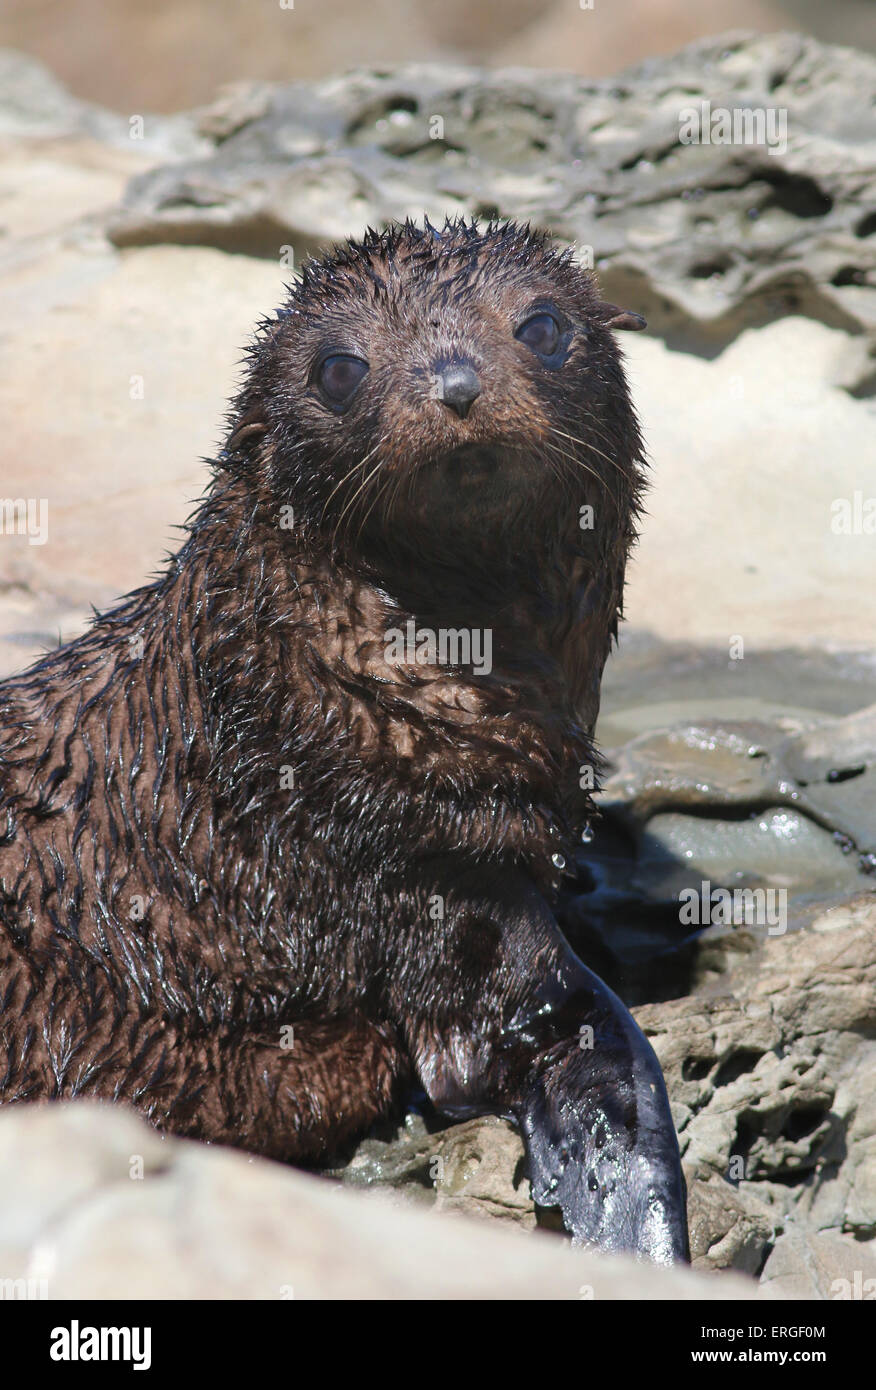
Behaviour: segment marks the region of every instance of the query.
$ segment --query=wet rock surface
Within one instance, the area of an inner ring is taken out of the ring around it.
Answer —
[[[876,893],[873,850],[876,761],[876,705],[837,717],[799,707],[778,715],[767,702],[748,696],[754,716],[729,718],[711,714],[708,696],[699,694],[700,717],[641,732],[607,754],[608,774],[598,799],[602,814],[581,854],[560,911],[574,945],[631,1003],[678,995],[752,949],[759,936],[777,937],[806,925],[831,903]],[[657,701],[627,711],[615,705],[610,722],[615,729],[668,714],[674,703]],[[838,662],[834,696],[843,697]],[[801,674],[806,661],[789,659]],[[753,675],[741,688],[755,686]],[[675,701],[676,714],[687,702]]]

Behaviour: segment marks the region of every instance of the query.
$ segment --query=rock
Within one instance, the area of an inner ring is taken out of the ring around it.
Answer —
[[[876,824],[873,817],[873,807],[876,800],[876,704],[841,719],[822,722],[790,738],[778,752],[778,756],[798,788],[810,814],[832,828],[843,840],[847,854],[853,847],[868,872],[876,871]]]
[[[876,80],[876,60],[787,33],[762,37],[739,33],[711,38],[602,82],[553,73],[549,85],[517,68],[498,72],[420,64],[271,89],[269,110],[242,123],[203,160],[152,171],[133,183],[109,231],[119,246],[182,240],[275,257],[283,240],[302,250],[370,221],[459,210],[530,218],[593,250],[609,295],[631,297],[657,331],[714,354],[747,326],[797,312],[844,329],[876,329],[871,208],[876,204],[876,126],[870,113]],[[788,130],[763,143],[683,143],[684,110],[706,102],[719,108],[785,112]],[[874,362],[862,360],[859,371],[873,385]]]
[[[337,1184],[231,1151],[181,1140],[161,1139],[144,1123],[119,1107],[76,1102],[41,1106],[14,1105],[0,1111],[0,1266],[7,1280],[33,1281],[33,1295],[53,1298],[446,1299],[752,1299],[757,1286],[736,1276],[710,1277],[682,1269],[659,1269],[633,1260],[574,1251],[547,1235],[530,1236],[452,1215],[437,1216],[396,1207],[378,1195],[343,1191]]]
[[[448,0],[437,6],[429,0],[373,0],[367,10],[354,0],[332,0],[330,23],[317,7],[291,1],[261,7],[255,15],[248,0],[223,0],[221,25],[210,0],[153,0],[148,8],[129,0],[114,0],[112,19],[112,63],[95,36],[106,16],[101,0],[79,0],[74,11],[55,0],[49,13],[29,0],[6,0],[0,12],[0,42],[13,42],[50,64],[74,88],[119,109],[172,109],[210,99],[218,83],[246,77],[283,80],[348,69],[354,63],[389,66],[415,55],[421,59],[482,61],[493,67],[520,64],[549,71],[560,67],[589,74],[609,74],[648,55],[672,52],[698,36],[719,33],[731,14],[735,26],[768,31],[809,27],[824,40],[874,47],[872,20],[866,0],[844,0],[826,7],[817,0],[735,0],[732,12],[719,0],[627,0],[619,7],[571,5],[562,0]]]
[[[876,706],[834,719],[811,710],[762,706],[758,717],[714,717],[706,694],[699,700],[700,718],[644,731],[607,753],[609,773],[596,800],[602,812],[577,860],[575,878],[561,904],[560,917],[573,945],[628,1002],[643,1003],[690,992],[699,983],[731,969],[753,951],[764,936],[778,936],[811,923],[826,907],[873,894],[874,846],[873,790],[876,783]],[[665,704],[657,699],[641,711],[657,717]],[[624,729],[623,708],[613,714],[613,728]],[[630,711],[631,727],[640,710]]]
[[[511,1221],[528,1228],[536,1226],[535,1214],[525,1174],[525,1162],[522,1139],[505,1123],[493,1116],[456,1126],[445,1132],[438,1153],[439,1162],[436,1169],[437,1209],[462,1211],[472,1215]]]
[[[768,1207],[749,1194],[739,1191],[721,1179],[713,1178],[707,1181],[691,1182],[689,1197],[689,1221],[692,1264],[698,1269],[733,1269],[756,1275],[763,1266],[765,1253],[774,1235],[775,1223]]]
[[[613,73],[643,58],[672,53],[698,37],[719,35],[729,20],[723,0],[702,0],[694,7],[679,0],[629,0],[621,7],[584,9],[561,4],[552,6],[539,24],[502,46],[501,62],[540,68],[560,67],[586,73]],[[735,28],[772,31],[803,27],[799,15],[792,17],[787,4],[764,0],[737,0],[731,13]],[[822,31],[820,37],[836,42],[849,42],[844,33],[833,29],[829,35]]]
[[[858,1243],[832,1233],[820,1233],[807,1238],[795,1231],[789,1231],[778,1240],[768,1260],[762,1276],[762,1287],[765,1295],[797,1299],[822,1299],[834,1301],[855,1301],[876,1299],[876,1242]]]
[[[700,876],[735,886],[770,882],[795,892],[831,896],[869,889],[876,833],[871,810],[876,779],[876,708],[839,720],[808,720],[806,732],[789,732],[802,721],[788,713],[778,721],[709,718],[643,734],[611,754],[611,771],[599,799],[603,810],[639,841],[639,878],[629,887],[643,896],[678,899],[678,890]],[[818,740],[831,767],[818,770],[804,762],[802,752],[810,739]],[[850,756],[846,745],[849,724],[858,731],[854,754]],[[703,830],[704,822],[715,827],[711,839]]]
[[[876,487],[863,459],[876,452],[876,413],[872,399],[857,400],[835,382],[849,338],[839,329],[792,314],[757,329],[746,329],[713,360],[676,352],[642,334],[624,343],[636,404],[643,418],[651,463],[646,519],[630,566],[626,610],[631,626],[647,629],[666,640],[712,644],[727,654],[727,697],[731,697],[752,648],[808,646],[819,643],[867,649],[876,630],[876,602],[865,576],[876,538],[854,519],[855,499],[871,499],[876,526]],[[612,297],[642,307],[633,289]]]
[[[381,1187],[386,1193],[420,1205],[433,1206],[435,1202],[436,1154],[443,1141],[443,1133],[434,1134],[429,1130],[420,1114],[409,1110],[400,1126],[386,1135],[369,1135],[359,1143],[351,1160],[337,1168],[328,1170],[330,1176],[354,1188]]]
[[[331,1173],[347,1185],[359,1188],[377,1186],[402,1199],[439,1210],[459,1211],[467,1215],[514,1222],[528,1229],[536,1226],[536,1215],[524,1171],[523,1141],[508,1124],[490,1115],[430,1132],[419,1115],[410,1111],[400,1129],[390,1139],[366,1138],[359,1144],[351,1161]]]
[[[196,122],[188,115],[150,116],[141,129],[132,134],[131,118],[74,97],[42,64],[12,49],[0,48],[0,137],[34,140],[88,140],[112,146],[152,158],[193,157],[207,153],[210,147],[198,134]]]
[[[696,1219],[698,1261],[706,1267],[729,1264],[757,1273],[757,1255],[767,1256],[771,1240],[767,1208],[777,1237],[795,1230],[798,1244],[830,1231],[836,1249],[851,1255],[873,1236],[876,1113],[870,1095],[876,1048],[872,1035],[876,995],[876,960],[872,949],[876,904],[870,895],[849,909],[834,909],[793,935],[764,940],[756,952],[694,996],[634,1010],[661,1061],[674,1108]],[[721,1199],[733,1202],[723,1183],[738,1185],[739,1218],[728,1219]],[[750,1198],[757,1199],[758,1211],[749,1212]]]
[[[0,279],[0,317],[16,328],[0,340],[0,408],[9,424],[3,486],[5,497],[47,499],[48,541],[33,545],[25,534],[0,537],[0,612],[8,622],[0,648],[0,674],[20,668],[60,631],[66,640],[86,623],[90,603],[104,607],[157,571],[165,554],[180,545],[179,529],[207,481],[202,458],[216,453],[224,412],[242,350],[260,313],[268,312],[282,296],[281,269],[255,260],[233,265],[217,251],[156,247],[129,257],[51,247],[30,265]],[[54,409],[45,410],[45,392],[53,393]],[[26,412],[14,407],[21,399],[33,403]],[[40,312],[28,300],[36,293]]]
[[[686,1161],[698,1177],[724,1176],[742,1178],[785,1182],[791,1194],[795,1183],[813,1185],[844,1170],[845,1158],[841,1132],[852,1122],[859,1101],[867,1096],[866,1075],[876,1053],[871,1034],[876,996],[876,962],[872,949],[876,902],[868,895],[853,910],[830,910],[809,928],[781,937],[761,937],[759,948],[723,976],[703,984],[693,996],[638,1008],[635,1015],[658,1053],[673,1100],[684,1108],[680,1136]]]

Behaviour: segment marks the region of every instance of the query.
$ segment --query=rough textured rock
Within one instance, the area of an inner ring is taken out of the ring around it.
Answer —
[[[530,1229],[536,1225],[536,1216],[524,1170],[524,1149],[519,1135],[507,1124],[494,1117],[479,1118],[430,1132],[420,1115],[411,1111],[398,1131],[386,1139],[366,1138],[357,1148],[354,1158],[332,1174],[350,1187],[378,1186],[405,1200],[445,1210],[459,1210],[473,1216],[511,1221]]]
[[[737,1269],[749,1274],[757,1274],[763,1265],[764,1251],[775,1236],[775,1220],[768,1207],[748,1193],[742,1193],[721,1179],[711,1179],[706,1181],[691,1181],[689,1193],[689,1219],[692,1264],[701,1269]]]
[[[876,125],[872,113],[876,59],[789,34],[758,37],[738,33],[701,41],[671,59],[655,59],[610,80],[593,82],[553,73],[549,84],[517,69],[496,73],[422,65],[273,89],[255,115],[249,89],[234,119],[225,106],[220,143],[207,159],[153,170],[132,184],[110,231],[119,246],[184,241],[272,257],[284,241],[302,253],[324,237],[344,236],[352,226],[423,212],[438,217],[455,210],[527,217],[593,249],[609,293],[631,295],[658,331],[716,351],[747,325],[798,312],[835,326],[873,330],[874,208],[876,204]],[[752,144],[680,144],[680,110],[704,101],[716,108],[775,109],[787,113],[787,150]],[[855,384],[873,386],[872,361]]]
[[[776,1236],[796,1228],[800,1239],[829,1229],[851,1258],[871,1242],[876,1228],[876,1111],[871,1100],[873,1069],[876,1061],[876,954],[873,950],[876,904],[871,894],[851,906],[833,908],[800,932],[761,941],[748,959],[699,988],[693,996],[637,1009],[637,1017],[658,1053],[667,1078],[687,1172],[694,1186],[704,1182],[711,1191],[697,1200],[708,1202],[718,1180],[738,1186],[744,1209],[750,1196],[766,1210],[750,1213],[759,1221],[759,1251],[752,1225],[747,1235],[746,1263],[728,1262],[755,1272]],[[702,1262],[710,1265],[720,1253],[712,1248]]]
[[[375,1194],[349,1193],[332,1183],[233,1152],[179,1140],[161,1140],[142,1122],[123,1109],[76,1102],[45,1107],[13,1106],[0,1113],[0,1268],[5,1279],[33,1281],[33,1296],[40,1297],[42,1279],[48,1298],[193,1298],[618,1299],[751,1299],[757,1286],[733,1277],[712,1278],[687,1271],[659,1269],[629,1260],[574,1252],[546,1236],[527,1236],[465,1219],[401,1210]]]
[[[793,1230],[779,1238],[768,1260],[761,1279],[761,1288],[767,1296],[801,1299],[824,1299],[834,1301],[859,1301],[876,1299],[876,1252],[871,1241],[869,1248],[830,1232],[818,1233],[808,1239]]]

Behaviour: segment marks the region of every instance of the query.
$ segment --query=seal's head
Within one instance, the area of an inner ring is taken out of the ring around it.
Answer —
[[[634,504],[642,446],[611,329],[644,327],[643,319],[601,301],[594,276],[543,236],[513,222],[480,227],[459,220],[435,227],[395,226],[308,264],[279,315],[265,324],[253,349],[251,374],[237,405],[225,464],[255,471],[261,495],[294,508],[297,532],[360,555],[387,543],[441,555],[446,565],[455,545],[468,560],[473,546],[517,551],[537,519],[544,534],[573,515],[574,500],[591,500],[629,518]]]

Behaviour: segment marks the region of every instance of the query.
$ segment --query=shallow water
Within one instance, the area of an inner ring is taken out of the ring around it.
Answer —
[[[785,651],[755,653],[731,662],[725,653],[630,636],[612,657],[605,675],[597,739],[609,762],[597,819],[590,828],[560,908],[564,927],[580,955],[632,1004],[678,996],[709,984],[742,952],[757,950],[767,936],[799,929],[821,911],[876,890],[876,710],[852,721],[849,716],[876,704],[876,658],[873,654]],[[754,920],[741,915],[741,897],[726,899],[736,890],[758,891]]]
[[[602,747],[611,747],[648,728],[710,714],[714,717],[769,718],[799,713],[809,716],[845,715],[876,701],[876,652],[841,652],[784,650],[752,652],[742,660],[729,660],[726,652],[681,644],[668,644],[644,635],[622,633],[620,643],[607,662],[602,687],[602,711],[596,735]]]

